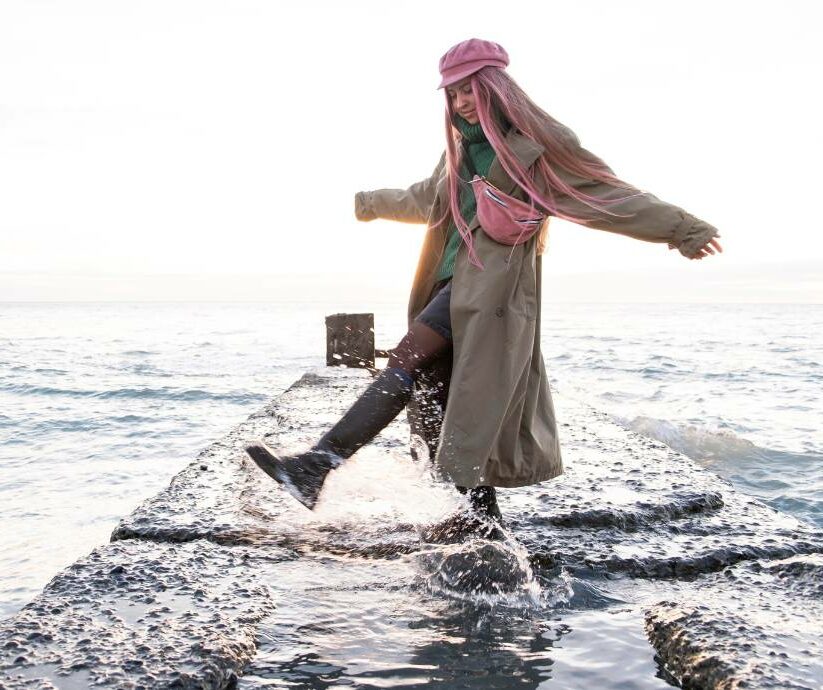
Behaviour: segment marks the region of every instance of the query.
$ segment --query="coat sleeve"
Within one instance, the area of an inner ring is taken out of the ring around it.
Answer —
[[[596,215],[594,219],[585,223],[586,227],[617,233],[649,242],[668,243],[671,248],[677,248],[681,254],[692,259],[711,238],[720,236],[716,228],[675,205],[664,201],[650,193],[637,190],[622,189],[599,181],[584,179],[558,168],[557,173],[569,185],[583,193],[601,199],[611,199],[624,197],[633,194],[638,195],[620,202],[603,206],[609,212],[621,215],[611,215],[602,211],[598,212],[585,204],[564,194],[557,195],[562,210],[574,215],[589,218]],[[578,155],[589,160],[603,162],[580,145],[576,135],[565,127],[564,137],[569,145],[577,149]]]
[[[355,215],[358,220],[367,221],[379,218],[410,223],[427,223],[429,214],[436,197],[437,184],[445,165],[445,151],[431,176],[404,189],[384,189],[357,192],[355,196]]]

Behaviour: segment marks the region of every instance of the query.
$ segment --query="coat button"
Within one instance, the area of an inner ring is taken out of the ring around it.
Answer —
[[[496,316],[498,317],[502,317],[504,313],[504,309],[502,307],[498,307],[495,311]]]

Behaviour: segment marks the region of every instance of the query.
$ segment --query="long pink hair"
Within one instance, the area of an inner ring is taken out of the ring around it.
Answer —
[[[575,134],[536,105],[516,82],[501,68],[487,66],[474,73],[470,79],[480,124],[503,169],[526,194],[529,202],[551,215],[577,223],[585,224],[605,214],[627,218],[602,207],[644,194],[616,177],[611,169],[600,159],[581,148]],[[458,185],[460,164],[461,136],[454,124],[454,114],[448,92],[444,89],[446,100],[447,186],[449,203],[442,216],[434,223],[437,227],[451,216],[467,247],[470,262],[482,269],[482,264],[476,254],[467,222],[460,212]],[[504,121],[545,149],[530,172],[523,167],[505,143]],[[618,188],[635,192],[618,198],[602,199],[584,193],[567,184],[556,172],[558,168],[585,179],[603,182]],[[570,214],[555,199],[555,195],[565,195],[593,209],[594,213],[588,218]],[[539,176],[541,185],[535,183],[535,176]],[[538,193],[538,187],[545,189],[545,194]]]

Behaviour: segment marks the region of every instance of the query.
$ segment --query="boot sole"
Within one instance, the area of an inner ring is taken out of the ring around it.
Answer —
[[[260,469],[276,481],[292,496],[309,510],[313,510],[317,500],[306,496],[293,483],[277,455],[262,442],[245,447],[246,452]]]

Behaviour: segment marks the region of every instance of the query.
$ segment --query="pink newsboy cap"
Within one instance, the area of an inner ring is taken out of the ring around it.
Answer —
[[[503,69],[509,64],[509,56],[503,47],[496,43],[475,38],[471,38],[452,47],[440,58],[439,67],[442,78],[439,89],[459,81],[486,66],[494,66]]]

